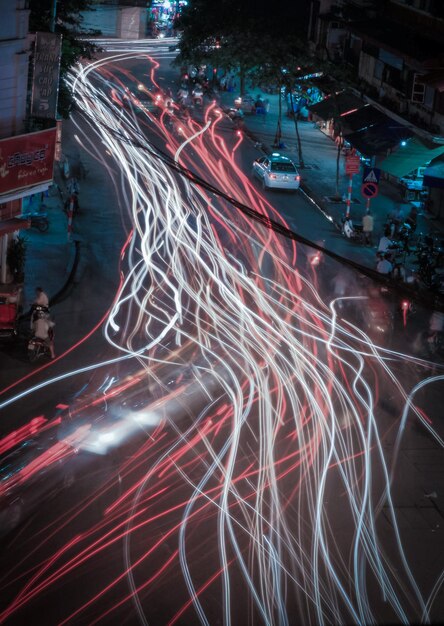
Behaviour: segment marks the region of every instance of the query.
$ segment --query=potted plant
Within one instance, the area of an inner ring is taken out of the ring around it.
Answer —
[[[26,237],[20,236],[12,238],[8,246],[7,259],[7,263],[10,271],[16,284],[20,284],[24,282],[24,272],[26,256],[27,242]]]

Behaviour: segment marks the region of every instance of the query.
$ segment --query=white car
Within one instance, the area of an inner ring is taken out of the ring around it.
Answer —
[[[253,174],[262,180],[262,185],[264,189],[274,188],[279,189],[297,190],[300,185],[300,175],[293,162],[287,157],[278,153],[272,153],[270,156],[260,157],[253,162]]]

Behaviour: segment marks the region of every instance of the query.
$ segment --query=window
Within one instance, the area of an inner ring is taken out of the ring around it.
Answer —
[[[386,66],[385,65],[383,75],[383,82],[384,82],[398,90],[401,91],[403,87],[402,72],[392,67]]]
[[[444,17],[444,3],[440,0],[432,0],[429,10],[433,17],[441,18],[442,20]]]
[[[373,73],[374,78],[378,80],[382,80],[384,64],[382,61],[378,60],[375,61],[374,70],[374,75]]]
[[[383,49],[379,49],[379,59],[385,63],[385,64],[390,66],[399,70],[403,70],[403,62],[402,58],[398,57],[395,55]]]
[[[379,54],[379,49],[377,46],[373,45],[368,42],[364,41],[362,44],[362,51],[367,54],[374,57],[378,58]]]
[[[425,87],[424,99],[423,103],[425,107],[430,108],[428,109],[433,109],[434,102],[435,90],[432,88],[428,86]]]
[[[411,101],[417,103],[424,103],[425,89],[425,85],[420,82],[421,78],[421,75],[415,74],[414,79],[412,91]]]
[[[271,171],[276,172],[290,172],[294,173],[297,171],[292,163],[273,162],[271,165]]]

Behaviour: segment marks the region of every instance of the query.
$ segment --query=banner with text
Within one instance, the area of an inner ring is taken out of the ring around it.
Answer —
[[[56,137],[56,128],[45,130],[0,140],[0,194],[3,194],[38,184],[52,181],[53,177],[54,156]]]
[[[55,119],[56,115],[58,94],[59,76],[61,53],[61,34],[37,32],[36,37],[34,57],[34,70],[32,96],[31,115],[42,118]]]

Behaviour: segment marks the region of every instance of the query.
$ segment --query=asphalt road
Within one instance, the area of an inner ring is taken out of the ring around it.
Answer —
[[[405,328],[396,312],[398,299],[349,269],[264,227],[212,190],[191,182],[176,170],[181,166],[230,196],[317,242],[331,236],[331,225],[303,194],[265,193],[249,174],[258,149],[246,138],[240,142],[228,119],[216,110],[194,113],[194,120],[169,119],[155,96],[178,79],[163,41],[148,52],[118,50],[119,58],[103,58],[95,71],[77,76],[81,145],[97,155],[97,170],[110,172],[101,189],[108,196],[89,232],[87,222],[79,225],[89,243],[82,278],[56,314],[69,316],[71,328],[60,340],[65,348],[85,337],[77,349],[0,398],[0,407],[15,437],[2,439],[3,451],[1,501],[12,529],[3,535],[0,621],[13,624],[176,624],[254,624],[443,622],[444,604],[441,583],[444,550],[441,493],[443,481],[442,366],[425,361],[423,347],[412,349],[420,329],[427,325],[427,312],[418,311]],[[119,257],[130,224],[134,229],[132,239]],[[97,331],[89,335],[111,306],[111,312]],[[145,111],[136,101],[142,92]],[[29,393],[30,383],[43,387]]]

